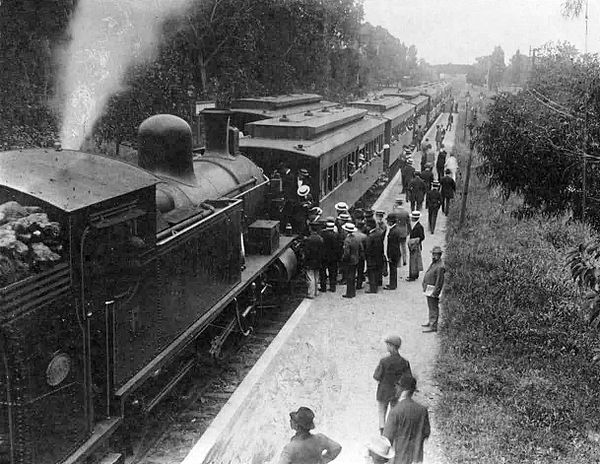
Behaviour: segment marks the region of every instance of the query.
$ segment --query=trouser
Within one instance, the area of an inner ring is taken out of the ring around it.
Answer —
[[[435,229],[439,207],[437,208],[430,208],[428,212],[428,216],[429,228],[432,235],[435,231]]]
[[[386,417],[388,412],[388,407],[390,411],[396,404],[398,402],[395,400],[393,401],[377,401],[378,407],[379,427],[380,429],[384,428],[385,424]]]
[[[368,275],[369,285],[369,292],[373,293],[377,293],[378,287],[378,283],[382,278],[382,267],[368,267],[367,271]]]
[[[356,284],[356,288],[362,288],[363,284],[365,280],[365,260],[364,258],[360,258],[358,263],[357,265]]]
[[[437,329],[439,314],[439,298],[430,297],[426,297],[428,306],[429,318],[429,326],[434,329]]]
[[[320,286],[321,291],[326,291],[327,287],[327,282],[329,279],[329,285],[331,292],[336,290],[337,277],[338,269],[337,262],[331,262],[323,263],[319,272]]]
[[[346,284],[346,296],[352,297],[356,296],[355,281],[356,272],[357,266],[356,264],[345,264],[344,267],[345,276]]]
[[[411,211],[420,211],[422,207],[423,201],[411,200],[410,205],[411,203]]]
[[[442,197],[442,209],[445,215],[447,216],[449,211],[450,204],[452,199],[447,197]]]
[[[436,166],[437,176],[437,181],[439,182],[443,176],[444,174],[444,166]]]
[[[318,275],[319,271],[318,269],[308,269],[306,270],[308,286],[307,295],[308,298],[313,298],[318,295],[317,284]]]
[[[389,282],[388,287],[394,289],[398,288],[397,287],[397,272],[398,260],[391,260],[390,258],[389,265]]]
[[[404,238],[400,238],[400,251],[403,265],[406,265],[408,258],[407,244],[407,240],[406,237]]]

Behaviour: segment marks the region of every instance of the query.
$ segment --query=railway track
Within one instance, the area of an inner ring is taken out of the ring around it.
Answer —
[[[175,392],[145,418],[143,427],[134,437],[133,455],[127,457],[126,464],[174,464],[182,461],[216,416],[298,306],[305,295],[305,288],[300,280],[296,279],[292,284],[293,292],[281,299],[281,305],[277,308],[266,309],[249,336],[243,337],[237,333],[227,340],[222,359],[216,361],[208,355],[209,343],[204,347],[199,347],[199,358],[196,366]]]

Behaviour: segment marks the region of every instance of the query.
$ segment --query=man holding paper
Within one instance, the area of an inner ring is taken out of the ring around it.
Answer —
[[[427,328],[423,332],[428,333],[433,332],[437,332],[437,327],[439,315],[439,298],[444,282],[445,267],[441,259],[442,251],[439,246],[435,246],[432,250],[432,262],[425,274],[422,283],[424,293],[427,299],[429,314],[429,322],[422,326]]]

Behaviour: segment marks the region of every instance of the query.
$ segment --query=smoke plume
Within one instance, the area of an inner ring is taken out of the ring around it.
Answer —
[[[110,96],[122,88],[124,75],[130,65],[151,59],[157,50],[161,37],[161,27],[166,17],[183,12],[192,0],[79,0],[70,27],[71,41],[63,55],[62,70],[58,84],[62,118],[61,131],[61,141],[64,148],[79,149],[96,122],[101,115]]]

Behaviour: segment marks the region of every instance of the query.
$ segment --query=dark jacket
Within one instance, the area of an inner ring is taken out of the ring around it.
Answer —
[[[359,240],[360,245],[359,254],[359,258],[363,260],[365,259],[365,252],[367,236],[365,233],[360,230],[358,230],[354,233],[355,237]]]
[[[417,176],[413,179],[409,185],[408,189],[409,193],[410,201],[422,202],[424,198],[427,187],[425,183],[421,178]]]
[[[412,165],[408,164],[401,169],[403,184],[407,186],[414,177],[415,169]]]
[[[315,434],[307,433],[297,433],[284,448],[280,457],[279,464],[315,464],[328,463],[338,456],[342,448],[340,444],[320,433]]]
[[[409,362],[397,353],[393,353],[381,359],[373,375],[374,379],[379,382],[376,397],[377,401],[391,401],[395,399],[395,385],[404,374],[411,374],[411,370]]]
[[[440,181],[441,187],[441,193],[442,197],[447,198],[454,198],[456,188],[456,184],[453,178],[448,175],[444,175]]]
[[[304,241],[305,267],[308,269],[320,269],[321,266],[324,248],[324,242],[322,237],[313,231]]]
[[[426,291],[427,285],[431,285],[435,286],[435,290],[431,296],[433,298],[439,298],[441,292],[443,287],[444,281],[445,271],[445,267],[441,259],[436,262],[432,262],[430,266],[425,273],[422,281],[423,291]]]
[[[420,244],[422,250],[422,242],[424,241],[425,237],[424,229],[420,222],[416,222],[418,223],[414,224],[410,233],[410,238],[419,238],[420,240]]]
[[[438,154],[436,162],[436,167],[439,169],[443,169],[445,165],[447,152],[446,154],[446,152],[442,150]]]
[[[432,171],[430,170],[426,170],[420,173],[422,174],[420,175],[421,179],[425,182],[427,190],[431,190],[431,183],[432,183],[434,179],[434,175]]]
[[[326,264],[338,262],[341,258],[343,249],[343,241],[340,235],[332,230],[324,230],[321,232],[321,236],[323,239],[323,251],[322,262]]]
[[[359,239],[353,234],[348,234],[344,241],[343,250],[342,263],[352,265],[357,265],[359,260],[360,255],[361,245]]]
[[[387,244],[387,248],[386,252],[388,259],[392,262],[396,262],[400,260],[400,241],[402,237],[400,229],[398,225],[394,225],[394,226],[388,229]]]
[[[366,244],[366,249],[365,251],[367,267],[373,269],[382,268],[384,264],[384,252],[383,245],[384,233],[377,227],[370,231],[367,237]]]
[[[416,402],[411,398],[407,398],[400,401],[390,412],[387,418],[383,434],[392,443],[394,443],[395,455],[394,464],[410,464],[423,461],[423,441],[430,436],[430,426],[428,412],[426,408]]]
[[[440,208],[442,201],[441,193],[437,190],[431,190],[427,193],[426,200],[426,208],[429,210],[436,210]]]
[[[411,226],[410,215],[408,211],[403,208],[399,208],[396,213],[397,218],[397,222],[396,226],[399,230],[401,238],[405,239],[409,234],[411,230]]]

